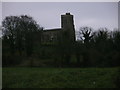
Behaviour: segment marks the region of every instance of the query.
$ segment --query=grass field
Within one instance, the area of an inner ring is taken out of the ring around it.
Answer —
[[[2,71],[3,76],[2,78],[3,80],[2,85],[3,83],[3,88],[115,88],[114,79],[115,76],[117,71],[117,68],[29,68],[21,68],[15,67],[13,68],[3,68],[3,73]]]

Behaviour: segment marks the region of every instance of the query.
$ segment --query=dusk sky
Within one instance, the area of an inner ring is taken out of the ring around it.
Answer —
[[[37,21],[39,25],[40,25],[46,29],[59,28],[61,27],[61,15],[67,13],[65,12],[70,12],[73,16],[74,14],[74,19],[75,29],[78,30],[79,30],[80,27],[85,26],[89,26],[95,29],[97,29],[101,27],[106,27],[111,30],[115,29],[113,28],[118,28],[118,2],[55,2],[57,3],[51,2],[31,2],[3,2],[2,5],[2,18],[3,20],[6,16],[15,15],[28,15],[33,17],[35,21]]]

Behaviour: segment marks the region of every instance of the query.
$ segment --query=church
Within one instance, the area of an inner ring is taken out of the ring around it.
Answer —
[[[46,29],[48,30],[42,30],[42,38],[41,39],[42,43],[46,43],[50,42],[48,43],[52,42],[56,42],[58,39],[58,35],[60,35],[64,32],[67,32],[69,35],[69,41],[70,39],[73,43],[75,40],[75,33],[74,22],[73,15],[69,14],[71,13],[66,13],[65,15],[61,15],[61,28],[49,29],[50,30]]]

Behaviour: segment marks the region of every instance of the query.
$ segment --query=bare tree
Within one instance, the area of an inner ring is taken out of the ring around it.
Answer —
[[[13,53],[15,52],[15,48],[17,48],[20,54],[21,54],[21,53],[23,50],[24,47],[24,51],[25,49],[28,56],[30,56],[31,55],[33,50],[32,51],[33,47],[33,39],[35,35],[34,36],[34,32],[38,32],[38,31],[42,30],[42,27],[39,27],[39,26],[33,18],[29,16],[25,15],[20,15],[22,16],[9,16],[4,19],[2,23],[2,27],[4,28],[3,31],[3,37],[7,37],[5,38],[8,39],[12,54]]]
[[[93,36],[94,35],[91,35],[93,29],[89,27],[81,27],[79,33],[81,36],[82,34],[82,38],[80,35],[81,39],[85,42],[83,43],[88,43],[91,39]]]

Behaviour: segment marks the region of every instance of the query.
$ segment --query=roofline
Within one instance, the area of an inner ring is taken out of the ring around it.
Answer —
[[[57,28],[53,29],[45,29],[42,31],[53,31],[62,30],[62,28]]]

